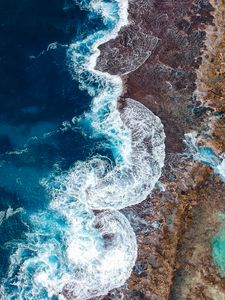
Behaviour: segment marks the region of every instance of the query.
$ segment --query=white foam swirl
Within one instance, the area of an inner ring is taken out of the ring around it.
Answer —
[[[54,208],[62,207],[64,200],[67,204],[75,199],[87,205],[91,208],[100,210],[107,209],[121,209],[131,205],[137,204],[143,201],[154,187],[161,174],[161,170],[164,164],[165,152],[164,141],[165,137],[161,121],[143,105],[131,99],[127,99],[126,106],[121,114],[122,122],[132,131],[132,138],[130,159],[114,165],[105,157],[97,156],[86,162],[77,162],[73,168],[68,173],[65,179],[59,178],[59,182],[63,183],[58,197],[56,194],[52,203]],[[62,194],[67,194],[67,197],[61,197]]]
[[[17,251],[12,255],[8,279],[10,283],[10,288],[3,286],[4,299],[48,299],[56,295],[59,299],[68,299],[85,300],[89,298],[106,294],[111,290],[122,286],[130,275],[137,256],[137,245],[135,235],[128,220],[121,213],[115,210],[139,203],[144,200],[154,187],[160,176],[165,156],[164,141],[165,137],[161,121],[143,105],[131,99],[127,99],[125,107],[120,114],[117,108],[117,101],[122,92],[122,81],[120,77],[101,72],[95,69],[97,58],[100,53],[98,47],[103,43],[116,37],[121,27],[128,24],[128,0],[114,0],[109,1],[97,0],[76,0],[82,9],[87,9],[91,12],[101,16],[107,29],[97,32],[81,41],[72,44],[68,54],[70,58],[72,72],[75,78],[79,80],[81,89],[86,89],[93,98],[90,110],[80,117],[73,119],[74,124],[85,132],[87,128],[90,138],[103,137],[108,140],[113,156],[113,162],[106,157],[98,155],[85,162],[78,162],[67,172],[55,177],[53,181],[48,179],[42,182],[53,197],[48,210],[42,213],[36,214],[31,218],[33,229],[27,236],[27,244],[17,244]],[[91,209],[109,210],[96,214]]]
[[[30,300],[37,299],[51,299],[51,297],[56,296],[60,299],[69,299],[84,300],[96,296],[104,295],[110,290],[123,285],[125,279],[129,277],[136,258],[137,247],[135,235],[128,221],[121,213],[108,211],[95,215],[90,211],[81,210],[78,203],[76,211],[72,210],[67,210],[67,219],[63,218],[59,213],[55,212],[52,214],[44,212],[33,216],[32,221],[35,231],[28,234],[28,244],[19,244],[17,250],[10,258],[11,262],[9,272],[10,290],[2,289],[3,299],[7,300],[12,299]]]
[[[80,273],[72,282],[67,282],[63,289],[64,296],[69,299],[87,299],[91,297],[107,294],[112,288],[119,287],[124,284],[124,279],[129,277],[136,258],[134,254],[137,250],[135,235],[127,219],[122,214],[115,212],[103,212],[96,217],[93,223],[94,226],[103,238],[103,242],[100,248],[94,239],[90,241],[85,240],[81,243],[77,241],[74,236],[67,250],[69,259],[76,265],[79,265]]]

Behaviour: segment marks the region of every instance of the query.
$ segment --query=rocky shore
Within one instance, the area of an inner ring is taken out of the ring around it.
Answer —
[[[130,218],[137,235],[139,248],[139,256],[132,274],[126,286],[119,291],[112,291],[105,299],[120,299],[122,292],[125,299],[166,300],[202,300],[225,299],[225,281],[213,259],[212,252],[212,240],[223,225],[218,217],[219,212],[225,212],[225,186],[221,178],[213,171],[212,164],[204,157],[198,163],[185,142],[185,135],[195,132],[197,146],[213,151],[218,160],[222,160],[225,149],[225,124],[224,120],[225,104],[225,6],[224,0],[163,0],[159,1],[149,0],[129,0],[129,26],[122,29],[117,38],[100,47],[101,53],[98,62],[98,69],[122,76],[124,83],[124,93],[119,102],[121,110],[126,103],[126,97],[139,101],[160,117],[164,125],[166,134],[166,161],[162,177],[153,194],[141,204],[125,210],[124,213]]]

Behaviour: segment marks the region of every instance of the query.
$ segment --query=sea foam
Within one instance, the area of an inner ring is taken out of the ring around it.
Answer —
[[[154,187],[160,176],[164,161],[164,139],[165,137],[162,124],[159,118],[152,113],[144,106],[140,103],[131,99],[127,99],[126,105],[121,114],[121,119],[124,125],[131,130],[132,134],[131,139],[131,150],[129,154],[129,160],[127,154],[123,160],[114,166],[110,160],[105,157],[100,156],[96,156],[85,162],[77,162],[73,168],[63,178],[59,177],[58,182],[61,183],[58,193],[54,194],[54,199],[51,204],[54,209],[58,209],[64,205],[67,205],[75,199],[92,209],[100,210],[109,209],[121,209],[131,205],[137,204],[143,201]]]
[[[142,202],[154,187],[160,176],[165,157],[164,132],[161,121],[143,105],[132,99],[126,99],[125,107],[119,112],[117,108],[117,102],[122,92],[123,87],[121,77],[101,72],[95,69],[97,59],[100,53],[98,47],[109,40],[116,37],[121,27],[128,24],[128,0],[105,1],[101,0],[77,1],[81,8],[101,17],[106,28],[87,37],[81,41],[75,41],[70,47],[68,53],[71,72],[75,79],[79,81],[81,89],[85,89],[94,97],[89,110],[81,116],[73,119],[74,126],[92,139],[104,137],[108,142],[108,146],[112,153],[113,159],[100,155],[96,155],[86,161],[78,161],[66,172],[43,179],[42,183],[52,197],[48,210],[30,216],[30,230],[27,236],[27,242],[13,245],[18,249],[11,256],[8,277],[5,281],[2,288],[3,299],[60,299],[70,299],[83,300],[107,294],[110,290],[122,286],[130,275],[137,256],[137,244],[134,232],[127,218],[117,210]]]

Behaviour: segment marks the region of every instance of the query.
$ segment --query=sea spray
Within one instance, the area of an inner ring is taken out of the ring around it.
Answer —
[[[26,243],[14,243],[17,249],[11,257],[8,277],[5,281],[2,288],[3,299],[70,299],[83,300],[107,294],[110,290],[122,286],[129,276],[135,263],[137,252],[137,245],[134,232],[128,220],[117,210],[127,206],[137,204],[144,200],[154,187],[160,176],[165,157],[164,134],[163,127],[160,120],[143,105],[131,99],[127,99],[125,107],[121,113],[117,110],[117,101],[122,92],[122,81],[120,77],[100,72],[95,69],[97,58],[100,53],[98,49],[99,45],[111,39],[116,37],[121,27],[128,24],[128,1],[121,0],[107,1],[94,0],[90,1],[75,1],[83,9],[89,10],[91,14],[101,16],[106,29],[95,33],[81,41],[75,41],[70,47],[68,54],[71,71],[75,79],[79,81],[81,89],[87,90],[89,94],[93,96],[93,100],[89,110],[81,116],[73,119],[74,126],[92,139],[103,137],[107,140],[107,147],[111,150],[113,159],[100,155],[96,155],[86,161],[78,161],[66,172],[43,179],[42,183],[52,198],[48,210],[37,213],[30,217],[29,230]]]

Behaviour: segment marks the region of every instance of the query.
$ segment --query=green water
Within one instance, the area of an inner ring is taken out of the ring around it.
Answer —
[[[221,277],[225,277],[225,214],[223,213],[219,213],[218,216],[221,221],[223,221],[223,223],[220,230],[219,231],[212,239],[212,245],[211,243],[212,249],[212,258],[215,265]]]

